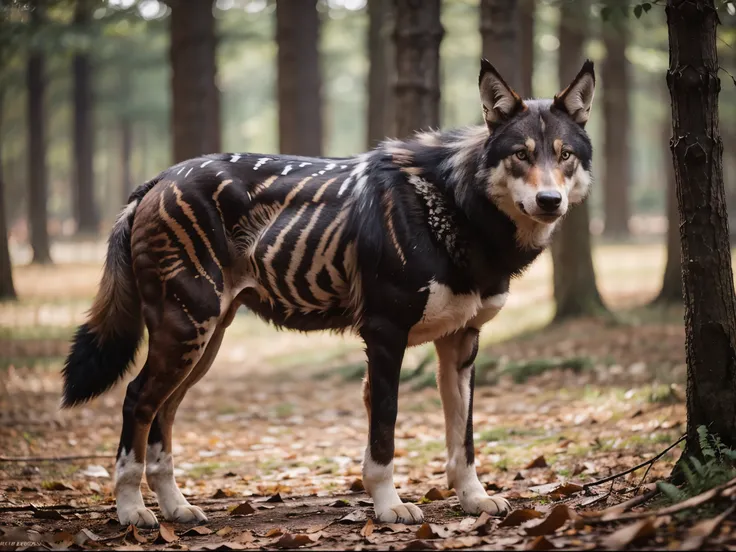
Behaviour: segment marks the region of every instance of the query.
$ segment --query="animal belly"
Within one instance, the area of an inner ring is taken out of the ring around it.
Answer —
[[[421,320],[412,327],[409,334],[409,346],[417,345],[434,340],[463,328],[478,312],[482,305],[479,293],[461,294],[456,294],[448,287],[433,281],[429,286],[429,297]]]

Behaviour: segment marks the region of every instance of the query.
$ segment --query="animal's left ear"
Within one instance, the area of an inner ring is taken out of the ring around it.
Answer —
[[[490,132],[493,132],[494,128],[517,113],[527,108],[520,96],[510,87],[506,83],[494,67],[486,59],[482,59],[479,80],[479,86],[483,115]]]
[[[570,85],[554,97],[554,106],[568,114],[579,125],[584,126],[588,122],[595,89],[595,80],[594,65],[591,60],[586,60],[578,74]]]

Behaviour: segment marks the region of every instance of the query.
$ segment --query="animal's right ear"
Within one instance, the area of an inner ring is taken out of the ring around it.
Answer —
[[[497,126],[516,114],[526,109],[526,106],[521,98],[503,79],[498,72],[486,59],[482,59],[479,78],[479,86],[483,115],[491,134]]]

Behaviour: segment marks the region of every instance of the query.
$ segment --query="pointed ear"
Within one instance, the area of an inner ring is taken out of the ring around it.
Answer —
[[[592,60],[586,60],[581,69],[570,85],[554,97],[554,106],[565,112],[579,125],[584,126],[588,122],[595,89],[595,79],[594,66]]]
[[[482,59],[479,80],[479,85],[483,116],[491,132],[500,124],[517,113],[524,110],[526,106],[521,98],[514,90],[510,88],[492,65],[486,59]]]

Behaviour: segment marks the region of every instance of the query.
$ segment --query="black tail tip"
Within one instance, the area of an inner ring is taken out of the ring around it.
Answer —
[[[71,349],[62,372],[64,381],[61,408],[70,408],[84,403],[102,394],[108,390],[123,377],[128,367],[133,361],[141,337],[118,336],[102,341],[85,323],[79,327],[74,337]]]

